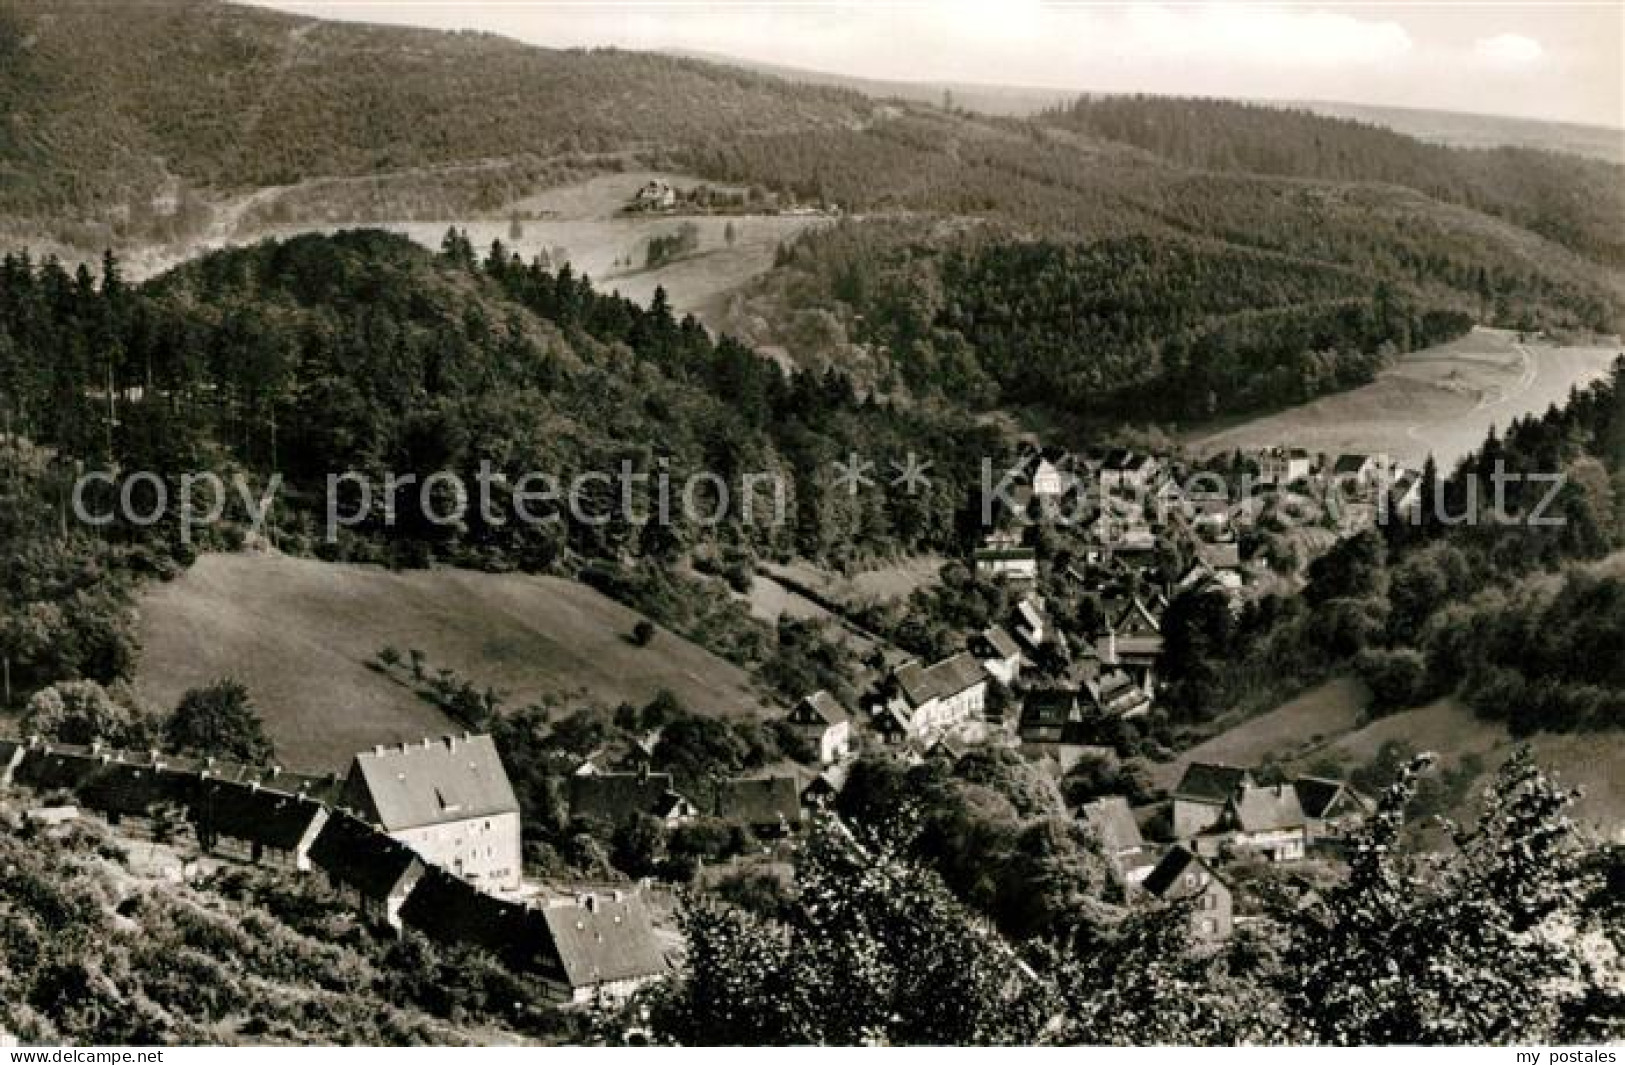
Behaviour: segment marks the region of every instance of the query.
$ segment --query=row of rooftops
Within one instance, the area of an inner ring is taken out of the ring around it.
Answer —
[[[186,809],[201,838],[230,838],[286,853],[306,845],[310,864],[372,904],[399,903],[399,922],[443,942],[475,944],[493,952],[514,968],[558,978],[574,987],[660,975],[669,967],[656,941],[645,905],[638,896],[535,908],[489,895],[462,879],[426,863],[411,847],[380,830],[365,812],[344,808],[344,783],[337,775],[318,777],[216,761],[48,742],[36,737],[26,740],[0,738],[0,785],[16,785],[36,792],[69,791],[86,807],[117,817],[148,816],[156,806],[173,805]],[[357,757],[360,763],[394,778],[450,757],[462,765],[496,755],[489,737],[468,735],[374,750]],[[512,792],[503,774],[503,789],[492,789],[476,774],[475,786],[465,795],[472,811],[503,807]],[[415,809],[420,796],[385,795],[383,804],[392,814]]]
[[[1290,782],[1274,785],[1257,785],[1248,769],[1218,763],[1192,762],[1171,795],[1175,801],[1228,808],[1233,814],[1236,827],[1245,832],[1261,832],[1305,827],[1311,821],[1324,819],[1335,814],[1338,804],[1345,801],[1361,809],[1368,809],[1370,803],[1343,781],[1309,776],[1299,777]]]

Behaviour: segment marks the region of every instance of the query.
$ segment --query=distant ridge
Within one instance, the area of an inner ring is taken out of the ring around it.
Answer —
[[[1335,101],[1246,98],[1242,102],[1286,109],[1300,109],[1328,117],[1350,119],[1376,125],[1429,142],[1457,148],[1517,147],[1562,152],[1625,166],[1625,129],[1541,119]],[[798,83],[849,89],[880,99],[893,98],[940,105],[946,92],[956,107],[989,115],[1023,117],[1084,97],[1099,98],[1132,94],[1089,90],[973,82],[875,79],[757,61],[698,50],[671,50],[668,54],[736,67]]]

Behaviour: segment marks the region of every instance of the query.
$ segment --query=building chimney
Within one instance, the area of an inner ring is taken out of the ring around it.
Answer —
[[[376,744],[374,747],[374,755],[381,757],[385,752],[385,747],[381,744]]]

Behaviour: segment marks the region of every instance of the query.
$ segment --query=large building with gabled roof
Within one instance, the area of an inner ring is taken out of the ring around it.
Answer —
[[[392,837],[406,844],[431,864],[447,870],[486,890],[517,890],[522,872],[520,811],[517,799],[492,738],[467,734],[379,748],[356,755],[343,792],[344,805]]]

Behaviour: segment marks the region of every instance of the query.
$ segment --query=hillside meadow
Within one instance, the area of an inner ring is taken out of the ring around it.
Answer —
[[[171,708],[186,690],[228,675],[245,682],[267,725],[280,759],[294,769],[341,769],[357,749],[461,730],[406,686],[370,667],[382,647],[423,650],[430,669],[448,668],[479,685],[493,685],[508,707],[521,707],[544,697],[588,690],[597,701],[643,703],[667,689],[696,711],[728,715],[762,714],[763,707],[742,670],[663,629],[645,649],[625,639],[641,616],[582,584],[560,578],[444,569],[398,572],[269,554],[203,555],[182,578],[148,588],[140,600],[141,663],[136,685],[144,698],[160,708]]]

